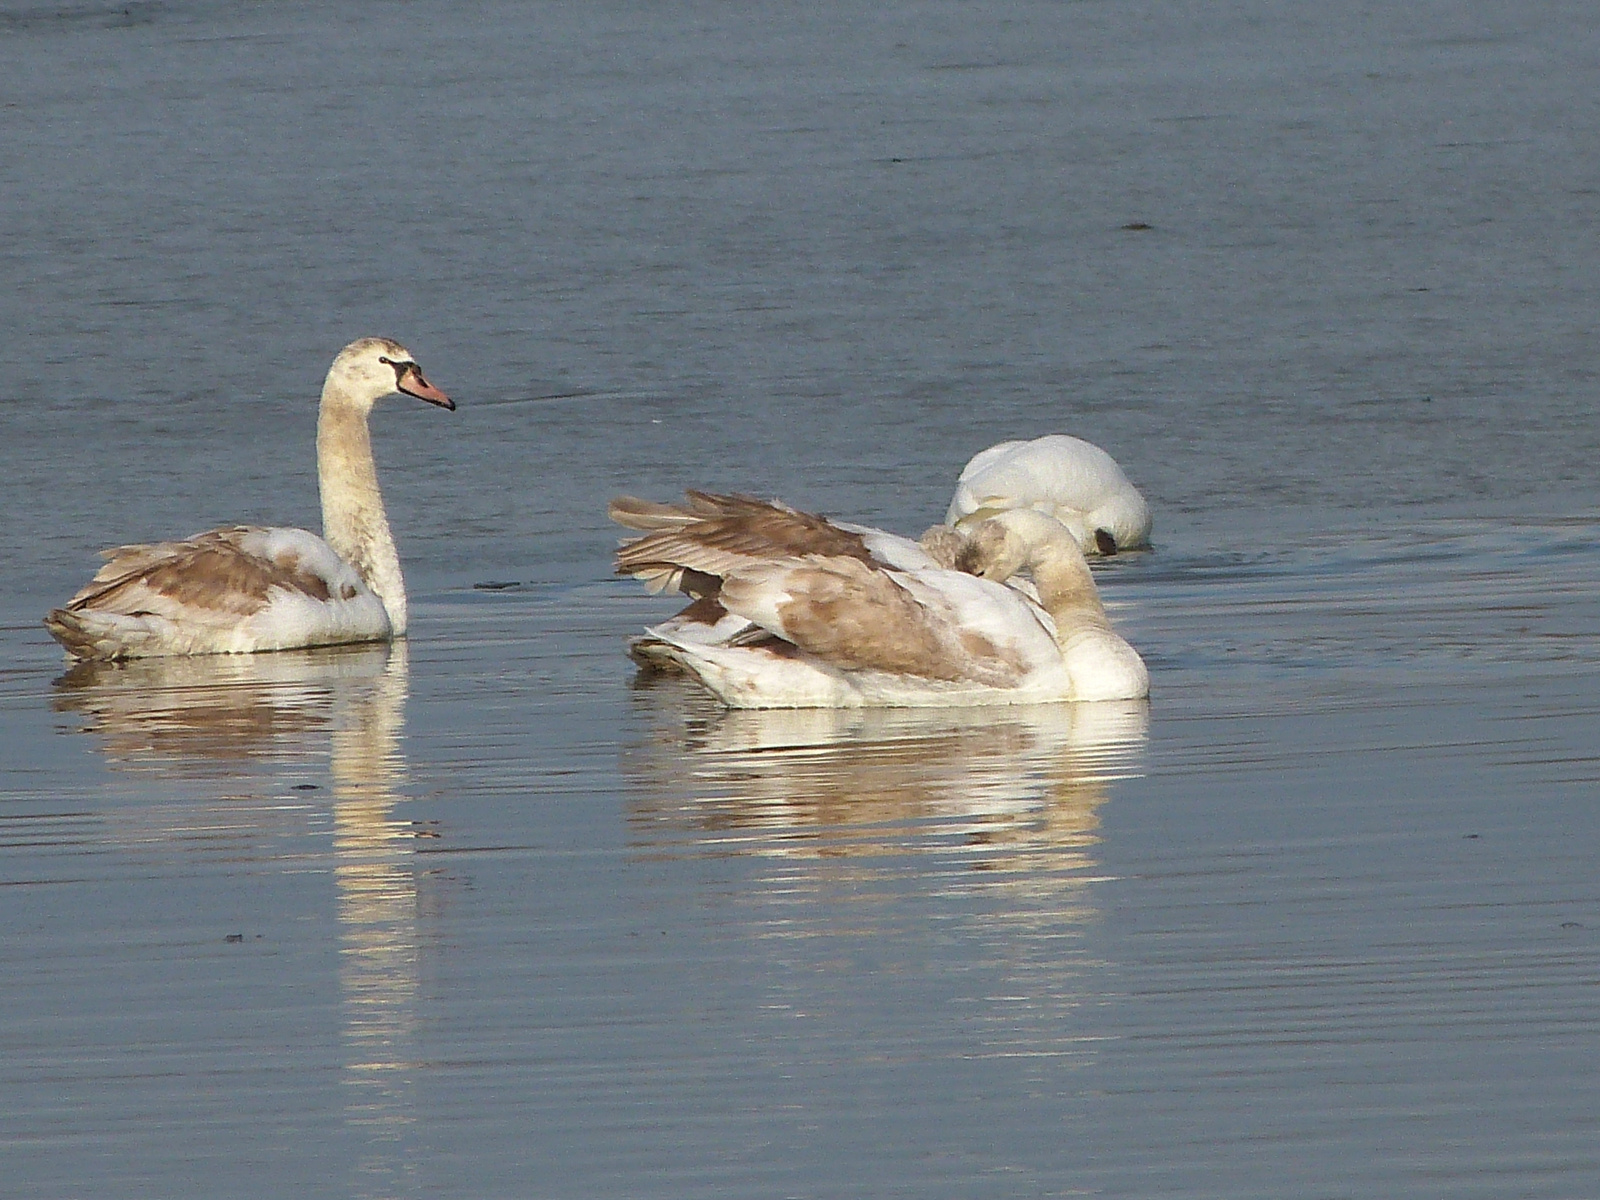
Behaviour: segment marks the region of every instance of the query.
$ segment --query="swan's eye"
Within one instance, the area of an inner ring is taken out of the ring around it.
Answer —
[[[404,379],[408,372],[416,369],[416,365],[413,361],[401,360],[392,360],[386,356],[379,356],[379,361],[391,366],[396,374],[397,383]]]

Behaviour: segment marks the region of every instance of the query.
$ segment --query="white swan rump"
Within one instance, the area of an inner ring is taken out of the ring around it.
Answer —
[[[317,445],[325,538],[294,528],[235,526],[209,531],[184,540],[122,546],[102,553],[108,561],[66,605],[45,617],[46,628],[73,656],[83,659],[120,659],[175,655],[254,652],[386,640],[406,632],[406,599],[398,560],[378,489],[366,420],[377,399],[400,391],[453,411],[453,401],[426,381],[409,352],[388,338],[364,338],[350,344],[336,357],[325,381],[319,413]]]
[[[1085,554],[1107,554],[1147,546],[1152,522],[1148,504],[1110,454],[1090,442],[1059,433],[1027,441],[1008,441],[979,452],[963,468],[945,520],[953,526],[979,521],[1000,511],[1031,508],[1058,519],[1071,531]]]
[[[618,548],[617,572],[638,578],[654,591],[674,587],[696,598],[693,604],[634,644],[635,656],[648,663],[670,662],[694,675],[722,702],[734,708],[949,706],[1087,699],[1129,699],[1147,695],[1148,677],[1136,654],[1111,629],[1075,542],[1061,524],[1034,512],[986,523],[965,540],[960,555],[987,578],[943,565],[920,544],[882,531],[843,525],[772,502],[691,491],[685,504],[671,507],[623,497],[610,507],[613,520],[648,533]],[[1019,568],[1032,571],[1042,603],[1000,582]]]

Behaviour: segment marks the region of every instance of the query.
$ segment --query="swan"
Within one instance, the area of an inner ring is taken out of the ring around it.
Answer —
[[[1055,434],[1028,441],[1008,441],[979,452],[963,468],[946,517],[947,524],[957,526],[978,521],[1007,509],[1034,508],[1061,521],[1073,534],[1084,554],[1107,554],[1147,546],[1152,520],[1147,503],[1112,457],[1098,446],[1072,436]]]
[[[976,575],[942,565],[916,542],[744,496],[691,492],[681,507],[621,497],[610,508],[617,523],[650,532],[622,543],[617,552],[617,573],[638,578],[653,592],[676,588],[695,598],[691,605],[635,643],[635,656],[681,666],[730,708],[920,707],[1143,698],[1148,695],[1149,675],[1140,657],[1112,628],[1078,544],[1063,523],[1031,509],[1001,512],[970,529],[968,557]],[[1039,601],[999,581],[1029,571]]]
[[[124,546],[101,552],[107,562],[71,600],[45,617],[45,625],[71,656],[81,659],[123,659],[175,655],[254,652],[386,640],[405,635],[407,605],[400,565],[380,495],[367,420],[378,399],[400,392],[453,411],[456,404],[426,380],[411,354],[395,340],[365,337],[349,344],[336,356],[326,378],[319,407],[317,450],[324,537],[296,528],[237,526],[215,529],[184,540]]]
[[[632,529],[648,532],[696,525],[699,538],[708,543],[719,540],[753,558],[817,554],[846,554],[888,569],[917,570],[938,567],[978,575],[992,555],[985,539],[947,525],[932,526],[916,541],[870,527],[831,521],[781,505],[737,494],[717,495],[689,489],[684,506],[657,503],[627,496],[614,499],[607,510],[611,520]],[[670,671],[684,670],[677,647],[662,636],[671,633],[701,645],[718,644],[747,632],[751,622],[725,611],[714,599],[715,583],[708,575],[679,566],[665,564],[636,573],[652,594],[674,589],[699,597],[680,613],[629,642],[629,654],[642,669]]]

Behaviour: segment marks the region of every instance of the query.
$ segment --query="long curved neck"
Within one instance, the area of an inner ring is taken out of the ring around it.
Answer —
[[[365,412],[329,379],[324,388],[318,419],[317,451],[324,538],[339,556],[356,569],[384,604],[395,636],[406,633],[407,603],[400,564],[381,498]]]
[[[1091,625],[1111,627],[1087,563],[1076,547],[1048,545],[1038,549],[1029,565],[1042,604],[1063,631]]]

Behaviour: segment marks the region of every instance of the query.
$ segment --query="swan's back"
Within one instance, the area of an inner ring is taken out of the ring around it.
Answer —
[[[107,562],[67,604],[46,616],[47,629],[77,658],[114,659],[179,654],[247,652],[380,639],[390,635],[390,623],[382,602],[356,571],[317,536],[300,529],[239,526],[208,531],[185,540],[123,546],[103,552]]]
[[[972,516],[1031,507],[1058,519],[1070,529],[1086,553],[1105,553],[1147,545],[1152,520],[1145,500],[1110,454],[1093,444],[1067,435],[1049,435],[1030,441],[1008,441],[977,453],[963,469],[945,520],[952,526]],[[1096,534],[1102,532],[1110,538],[1110,545]]]

